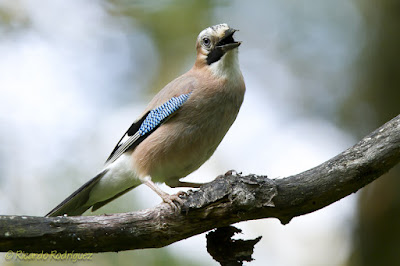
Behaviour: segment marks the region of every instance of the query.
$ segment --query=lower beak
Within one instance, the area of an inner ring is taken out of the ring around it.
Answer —
[[[222,46],[220,46],[223,51],[226,52],[233,49],[238,47],[239,45],[240,47],[241,42],[236,42],[232,43],[226,44]]]

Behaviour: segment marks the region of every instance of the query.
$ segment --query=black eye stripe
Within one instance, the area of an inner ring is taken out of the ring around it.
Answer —
[[[221,58],[224,54],[224,53],[221,48],[217,48],[211,51],[210,52],[207,57],[207,64],[210,65],[215,62],[221,59]]]

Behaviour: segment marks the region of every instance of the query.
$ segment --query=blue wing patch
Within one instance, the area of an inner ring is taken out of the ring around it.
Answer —
[[[113,162],[121,155],[126,151],[130,149],[135,147],[163,123],[186,102],[189,97],[191,93],[187,93],[176,97],[173,97],[169,100],[160,106],[150,111],[143,117],[137,122],[131,125],[131,126],[118,143],[109,157],[105,163],[108,164]],[[132,133],[132,129],[138,129],[133,132]]]
[[[182,106],[182,104],[186,102],[190,95],[190,93],[184,94],[177,97],[174,97],[160,106],[150,111],[146,118],[141,125],[138,131],[141,137],[146,134],[150,132],[160,125],[163,121]]]

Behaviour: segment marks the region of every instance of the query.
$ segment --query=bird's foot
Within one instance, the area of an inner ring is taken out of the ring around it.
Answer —
[[[184,203],[184,201],[178,196],[186,194],[185,192],[181,191],[176,194],[172,194],[172,195],[166,193],[160,196],[163,200],[165,203],[169,204],[174,211],[174,212],[179,213],[181,212],[181,209]]]
[[[142,182],[147,185],[149,187],[160,196],[165,203],[169,204],[176,214],[181,212],[181,207],[183,206],[184,202],[179,196],[186,193],[181,191],[176,194],[171,195],[163,191],[150,180],[146,180]]]

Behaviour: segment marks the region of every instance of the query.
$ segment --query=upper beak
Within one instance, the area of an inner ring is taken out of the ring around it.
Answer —
[[[225,52],[233,49],[238,47],[241,43],[242,42],[235,41],[233,38],[233,34],[238,30],[231,28],[230,28],[225,31],[224,35],[221,40],[217,43],[216,47],[220,48]]]

